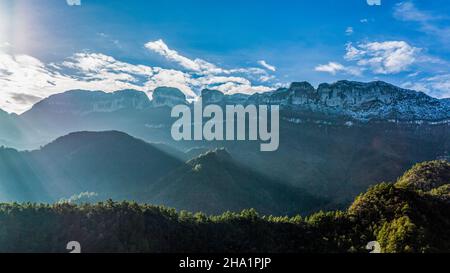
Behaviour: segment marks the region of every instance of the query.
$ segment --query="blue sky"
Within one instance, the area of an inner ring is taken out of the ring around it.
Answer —
[[[437,97],[450,97],[450,2],[445,0],[415,1],[380,0],[380,5],[369,5],[366,0],[275,1],[271,0],[221,1],[196,0],[120,1],[81,0],[78,6],[75,0],[0,0],[0,108],[12,112],[22,112],[38,100],[51,94],[74,88],[113,90],[125,88],[133,88],[147,92],[151,96],[152,89],[160,85],[171,85],[179,88],[193,99],[201,88],[214,87],[226,93],[247,92],[264,92],[295,81],[309,81],[314,84],[345,79],[361,81],[384,80],[406,88],[416,89]]]

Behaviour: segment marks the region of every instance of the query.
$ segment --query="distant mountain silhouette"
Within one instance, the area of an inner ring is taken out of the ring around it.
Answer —
[[[20,152],[10,149],[0,149],[0,173],[3,201],[56,201],[60,198],[83,192],[97,192],[100,198],[133,199],[137,193],[182,164],[180,160],[159,149],[157,145],[153,145],[120,132],[112,131],[108,132],[85,132],[73,133],[60,138],[38,150],[30,152]]]

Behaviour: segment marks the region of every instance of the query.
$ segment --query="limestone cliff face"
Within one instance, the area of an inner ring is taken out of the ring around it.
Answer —
[[[242,94],[226,95],[219,91],[206,89],[200,93],[204,104],[244,104],[259,104],[280,105],[282,110],[287,110],[295,114],[311,114],[324,117],[343,118],[362,121],[375,120],[387,120],[393,122],[416,122],[449,123],[450,117],[450,99],[437,99],[420,92],[400,88],[384,82],[379,81],[367,83],[346,81],[339,81],[332,84],[323,83],[319,85],[317,89],[307,82],[293,82],[289,88],[281,88],[275,91],[250,95]],[[94,112],[114,112],[121,109],[135,109],[139,110],[163,106],[172,107],[179,104],[188,104],[185,94],[177,88],[159,87],[154,90],[152,102],[143,91],[125,90],[109,93],[94,91],[75,90],[51,96],[37,103],[30,111],[26,112],[23,116],[32,116],[44,112],[51,115],[68,113],[78,115],[84,115]]]
[[[186,104],[186,97],[180,90],[176,88],[166,87],[159,87],[154,90],[153,95],[152,105],[156,107],[163,106],[167,106],[172,107],[179,104]]]
[[[289,88],[282,88],[272,92],[252,95],[247,101],[247,103],[265,104],[280,104],[282,108],[300,112],[304,111],[319,114],[348,117],[359,120],[383,119],[405,121],[426,121],[447,122],[450,118],[450,105],[447,100],[440,100],[429,96],[423,93],[410,90],[403,89],[387,83],[378,81],[367,83],[344,81],[340,81],[332,84],[322,84],[316,89],[307,82],[292,83]]]
[[[136,109],[140,110],[150,107],[150,100],[144,92],[133,90],[122,90],[111,93],[107,93],[100,91],[72,90],[59,94],[53,95],[35,104],[32,109],[24,113],[24,116],[33,116],[31,115],[46,113],[50,115],[53,114],[61,114],[84,115],[95,112],[114,112],[121,109]]]

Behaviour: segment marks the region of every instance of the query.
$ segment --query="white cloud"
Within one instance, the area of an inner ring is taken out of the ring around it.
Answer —
[[[145,48],[146,48],[152,52],[156,53],[165,58],[169,61],[177,64],[183,68],[189,71],[198,75],[207,75],[212,74],[217,75],[222,74],[226,75],[237,74],[244,74],[249,77],[252,77],[264,75],[267,76],[268,74],[266,70],[259,68],[254,67],[242,68],[237,68],[227,69],[219,67],[214,64],[200,58],[192,59],[182,55],[175,50],[169,48],[167,44],[161,39],[155,41],[151,41],[145,44]]]
[[[261,60],[257,62],[259,63],[257,64],[259,64],[263,67],[269,70],[274,72],[276,71],[276,67],[267,63],[265,60]]]
[[[363,67],[371,69],[372,72],[376,74],[393,74],[408,70],[411,65],[416,61],[420,49],[409,45],[409,44],[403,41],[387,41],[383,42],[375,42],[363,43],[353,46],[350,42],[347,46],[345,58],[348,61],[357,61],[357,65]]]
[[[411,80],[406,82],[402,84],[402,87],[410,89],[424,92],[431,96],[439,98],[450,98],[450,74],[440,74],[440,75],[418,79]]]
[[[266,61],[262,60],[257,63],[266,69],[256,67],[234,68],[222,68],[201,58],[192,59],[182,55],[177,51],[169,48],[164,41],[162,39],[146,43],[145,47],[149,50],[162,56],[169,61],[177,64],[186,70],[192,76],[190,83],[198,89],[207,88],[214,88],[225,93],[235,93],[237,89],[247,93],[268,91],[273,89],[273,87],[261,86],[252,86],[252,81],[263,83],[275,80],[274,76],[269,74],[268,71],[272,72],[276,72],[276,67],[267,63]]]
[[[116,73],[121,72],[133,74],[145,75],[149,76],[153,74],[153,70],[152,67],[143,65],[135,65],[123,62],[121,62],[110,56],[98,53],[76,53],[61,64],[66,67],[76,69],[88,73],[92,73],[96,74],[108,72],[112,72]]]
[[[155,41],[146,43],[145,46],[148,49],[155,52],[171,61],[175,62],[184,68],[190,70],[198,72],[202,72],[204,70],[215,69],[215,66],[211,64],[199,59],[195,60],[192,60],[179,54],[178,52],[169,48],[162,39]]]
[[[122,89],[133,89],[146,92],[151,96],[151,92],[158,86],[167,86],[179,88],[190,98],[197,96],[191,88],[199,85],[193,80],[189,74],[179,71],[141,65],[135,65],[119,61],[107,55],[94,53],[78,53],[61,63],[46,64],[35,58],[25,55],[11,55],[0,53],[0,91],[2,95],[0,102],[0,108],[6,111],[20,113],[30,108],[35,101],[31,100],[26,100],[22,98],[33,96],[37,98],[43,98],[53,94],[73,89],[100,90],[107,92],[111,92]]]
[[[401,21],[410,22],[414,22],[418,24],[418,30],[428,35],[431,35],[438,38],[440,42],[444,42],[447,45],[450,40],[450,29],[447,22],[444,26],[437,24],[437,21],[445,20],[448,21],[448,16],[443,16],[431,13],[431,12],[421,10],[415,6],[415,4],[411,1],[407,1],[396,4],[393,14],[396,19]]]
[[[397,4],[396,5],[394,9],[394,17],[395,17],[400,20],[407,21],[426,22],[434,19],[432,15],[418,9],[416,7],[412,2],[401,2]]]
[[[360,76],[362,71],[359,69],[355,67],[347,67],[339,63],[335,62],[329,62],[328,64],[320,65],[319,65],[315,67],[315,71],[320,72],[325,72],[330,74],[335,75],[339,72],[343,72],[343,73],[355,76]]]
[[[246,94],[261,93],[273,90],[273,88],[265,86],[255,86],[243,84],[239,84],[234,82],[228,82],[221,85],[215,87],[215,89],[220,91],[226,94],[232,94],[241,93]]]
[[[148,80],[145,84],[145,90],[153,90],[158,87],[163,86],[172,87],[180,89],[188,98],[195,98],[196,94],[193,89],[195,87],[199,84],[187,73],[181,71],[170,69],[166,69],[158,68],[154,70],[157,72],[151,77]]]
[[[66,0],[67,4],[70,6],[80,6],[81,4],[81,0]]]
[[[434,74],[438,74],[450,68],[450,63],[440,58],[428,54],[424,49],[415,47],[404,41],[384,41],[382,42],[366,42],[355,45],[349,42],[346,46],[346,52],[344,56],[345,64],[334,62],[330,62],[327,64],[316,66],[315,70],[321,72],[326,72],[334,75],[340,72],[356,76],[360,76],[364,71],[368,71],[374,74],[379,74],[386,75],[395,74],[403,72],[409,72],[409,74],[419,73],[423,71]]]
[[[322,72],[326,72],[331,74],[334,75],[338,72],[345,70],[345,68],[342,64],[333,62],[329,62],[328,64],[322,65],[315,67],[315,71]]]
[[[440,75],[432,77],[425,79],[425,80],[429,86],[430,92],[430,94],[440,98],[450,98],[450,74],[443,74],[445,75]]]
[[[371,6],[377,5],[378,6],[382,5],[381,4],[381,0],[366,0],[367,4]]]
[[[351,35],[355,32],[354,31],[353,27],[347,27],[346,32],[345,30],[346,35],[350,36]]]
[[[77,53],[61,62],[55,63],[45,63],[29,55],[14,55],[0,51],[0,89],[2,100],[0,100],[0,108],[8,112],[22,113],[27,110],[38,100],[53,94],[73,89],[100,90],[111,92],[122,89],[133,89],[146,92],[150,97],[155,88],[160,86],[177,87],[190,99],[194,99],[202,88],[213,88],[228,94],[240,92],[245,93],[264,92],[275,89],[273,87],[255,84],[252,82],[264,82],[264,78],[273,79],[264,69],[251,67],[247,68],[223,69],[201,59],[189,60],[160,43],[157,49],[167,55],[169,59],[181,64],[185,70],[168,69],[139,64],[133,64],[120,61],[110,56],[99,53]]]
[[[315,71],[328,73],[332,75],[341,74],[346,74],[360,77],[365,70],[375,74],[389,75],[404,72],[409,72],[404,76],[405,81],[402,85],[402,87],[426,93],[431,96],[439,98],[446,98],[450,97],[450,75],[448,72],[450,67],[450,63],[438,57],[430,55],[423,49],[412,46],[403,41],[385,41],[383,42],[367,42],[354,45],[350,43],[346,45],[345,64],[337,62],[330,62],[326,64],[316,66]]]
[[[100,54],[77,54],[63,62],[58,64],[53,63],[45,64],[38,59],[27,55],[12,55],[0,52],[0,90],[2,98],[0,101],[0,108],[9,112],[13,112],[20,113],[30,108],[34,101],[30,100],[25,100],[22,98],[43,98],[53,94],[73,89],[100,90],[108,92],[123,89],[134,89],[142,91],[148,91],[143,84],[150,77],[154,74],[151,67],[129,64],[120,62],[111,57]]]
[[[238,83],[236,84],[250,85],[251,83],[249,80],[241,77],[227,76],[207,76],[209,77],[200,78],[198,79],[199,83],[206,86],[209,85],[214,85],[221,84],[229,82]]]
[[[263,75],[259,77],[259,81],[261,82],[265,82],[274,81],[272,80],[276,79],[276,77],[272,75]]]
[[[335,75],[340,72],[355,76],[360,76],[364,70],[369,70],[375,74],[394,74],[409,70],[411,65],[418,61],[423,61],[426,56],[420,53],[422,49],[414,47],[403,41],[385,41],[383,42],[371,42],[361,43],[355,46],[351,43],[346,44],[346,52],[344,59],[348,62],[353,62],[355,65],[345,65],[335,62],[331,62],[315,67],[315,70],[319,72],[326,72]]]

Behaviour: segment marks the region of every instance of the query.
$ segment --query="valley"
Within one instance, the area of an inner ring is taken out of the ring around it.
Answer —
[[[383,82],[362,83],[341,81],[334,84],[323,84],[316,89],[306,82],[294,83],[289,87],[262,94],[247,95],[241,94],[225,95],[215,90],[202,90],[204,108],[212,104],[223,108],[230,104],[280,105],[280,146],[275,152],[261,152],[258,143],[251,141],[177,141],[171,138],[171,128],[176,120],[170,113],[174,105],[193,107],[182,92],[175,88],[157,88],[151,101],[143,92],[127,90],[111,93],[76,90],[54,95],[39,102],[22,115],[0,114],[0,140],[4,148],[0,151],[1,201],[55,202],[85,193],[95,201],[108,199],[150,202],[196,211],[200,210],[215,214],[229,210],[238,211],[247,207],[257,207],[266,214],[284,214],[309,213],[323,209],[343,209],[359,194],[381,181],[393,181],[417,162],[449,158],[450,143],[449,108],[448,102],[429,97],[422,93],[402,89]],[[216,151],[224,151],[232,159],[224,165]]]

